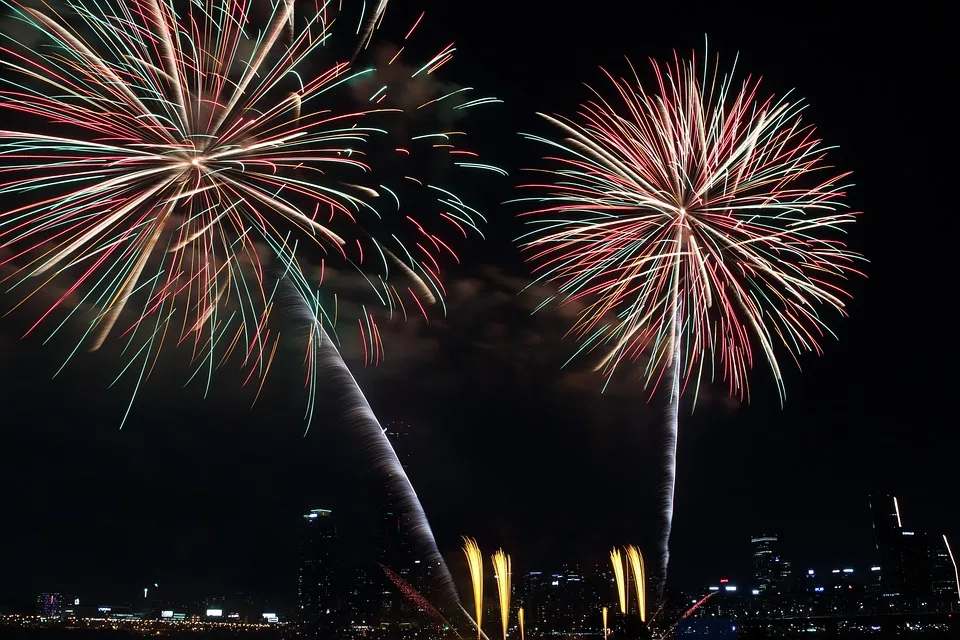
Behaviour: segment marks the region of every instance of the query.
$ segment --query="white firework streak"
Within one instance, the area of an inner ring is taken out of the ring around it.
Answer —
[[[674,512],[677,471],[677,457],[679,418],[680,377],[679,354],[679,341],[678,339],[672,363],[668,367],[669,398],[665,410],[665,432],[661,451],[664,462],[664,479],[660,489],[661,510],[663,521],[663,533],[657,590],[662,596],[665,586],[670,554],[669,548]]]
[[[288,285],[295,303],[294,315],[309,324],[308,357],[311,362],[309,388],[316,390],[319,379],[339,390],[333,412],[340,416],[354,438],[365,445],[364,449],[374,468],[385,475],[388,489],[395,498],[395,506],[401,515],[402,529],[412,542],[417,556],[438,567],[437,580],[446,603],[459,605],[460,599],[448,568],[439,551],[433,532],[417,494],[382,426],[373,411],[362,390],[324,327],[319,312],[319,301],[310,302],[310,295],[301,282],[294,282],[289,271],[282,281]],[[313,413],[315,397],[311,397],[308,413]]]

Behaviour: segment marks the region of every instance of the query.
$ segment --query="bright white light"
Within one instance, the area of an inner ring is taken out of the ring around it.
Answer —
[[[957,565],[946,535],[944,533],[943,538],[949,556],[954,569],[955,579],[957,589],[958,601],[960,601],[960,574],[958,571]]]
[[[737,587],[733,585],[727,585],[724,589],[728,592],[733,592],[737,591]]]
[[[206,609],[206,617],[222,617],[223,613],[222,609]]]

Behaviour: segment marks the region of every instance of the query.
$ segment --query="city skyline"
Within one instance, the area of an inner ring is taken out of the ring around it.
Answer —
[[[730,562],[724,571],[685,588],[691,592],[752,590],[753,595],[769,598],[786,594],[802,582],[822,581],[840,573],[844,580],[853,581],[877,596],[904,598],[908,609],[933,598],[933,602],[960,609],[960,575],[946,535],[927,536],[924,532],[910,530],[903,524],[897,497],[874,491],[870,496],[870,516],[874,537],[860,541],[875,555],[866,566],[851,562],[831,563],[805,556],[796,564],[781,553],[780,534],[766,533],[750,536],[750,555]],[[317,507],[302,514],[293,545],[297,550],[297,571],[288,578],[297,585],[294,599],[269,594],[248,597],[281,605],[285,616],[309,627],[328,631],[344,620],[377,619],[400,607],[411,606],[376,567],[388,568],[425,598],[433,596],[438,585],[431,579],[429,567],[411,553],[399,528],[394,526],[389,504],[385,504],[380,522],[385,526],[362,547],[342,537],[334,511]],[[532,581],[580,579],[584,572],[607,581],[610,593],[596,592],[595,597],[613,602],[613,576],[602,553],[574,557],[553,565],[533,564],[519,559],[513,564],[514,590],[520,594],[529,589]],[[138,587],[135,605],[158,607],[159,594],[171,592],[168,602],[185,602],[185,594],[147,583],[140,600]],[[36,598],[38,610],[62,610],[77,596],[48,590]],[[527,604],[530,622],[557,618]],[[463,569],[451,558],[455,576],[460,575],[461,594],[470,590]],[[211,606],[238,596],[212,598],[208,595],[201,606]],[[901,537],[911,544],[903,548]],[[240,589],[227,590],[242,595]]]
[[[865,30],[861,11],[820,2],[789,21],[767,12],[715,7],[650,7],[644,36],[611,5],[569,16],[538,0],[509,17],[479,9],[465,21],[460,10],[432,0],[422,6],[437,26],[431,36],[457,41],[458,71],[448,78],[496,93],[506,103],[477,117],[483,151],[512,173],[499,187],[464,187],[491,220],[487,241],[473,243],[449,271],[446,316],[381,326],[385,361],[366,368],[361,344],[346,332],[343,354],[384,425],[397,419],[410,425],[404,461],[442,550],[453,568],[461,534],[476,536],[485,548],[507,548],[518,568],[550,567],[587,549],[599,559],[615,543],[649,547],[658,534],[659,416],[629,371],[604,393],[588,362],[563,368],[576,346],[563,337],[570,322],[559,311],[530,316],[541,300],[511,242],[523,228],[503,201],[515,198],[521,170],[539,158],[515,133],[539,129],[535,111],[570,113],[589,93],[580,82],[601,83],[600,65],[620,71],[625,53],[635,61],[701,49],[708,33],[709,50],[763,76],[771,91],[803,95],[825,140],[837,144],[836,165],[853,170],[852,208],[866,212],[850,241],[870,257],[869,279],[854,284],[854,300],[824,358],[800,358],[803,373],[785,369],[787,396],[782,408],[772,384],[756,376],[751,405],[729,402],[718,385],[704,387],[695,414],[688,402],[683,411],[671,576],[679,586],[702,586],[720,575],[752,572],[751,536],[773,531],[795,574],[806,566],[869,568],[874,542],[868,494],[878,488],[899,495],[910,527],[960,540],[960,514],[947,508],[957,491],[952,466],[960,435],[949,426],[951,379],[941,374],[941,344],[918,345],[931,331],[932,319],[951,318],[945,254],[904,238],[915,233],[904,217],[943,209],[938,191],[919,186],[948,184],[941,141],[921,126],[930,106],[909,96],[913,86],[935,86],[938,39],[911,40],[931,17],[879,15],[883,28]],[[324,388],[310,431],[303,436],[303,353],[279,351],[274,372],[251,410],[257,388],[239,390],[243,377],[226,372],[206,389],[181,385],[182,353],[163,358],[121,432],[128,388],[111,388],[118,353],[82,354],[58,376],[63,345],[21,338],[28,322],[22,309],[0,319],[1,499],[14,518],[0,533],[0,547],[15,550],[0,580],[0,597],[32,598],[45,591],[133,594],[149,582],[202,594],[240,589],[294,600],[297,551],[290,546],[302,514],[324,505],[356,525],[360,538],[376,538],[386,495],[363,450],[325,415],[336,392]],[[888,46],[891,32],[908,39],[898,48]],[[491,34],[510,46],[489,48]]]

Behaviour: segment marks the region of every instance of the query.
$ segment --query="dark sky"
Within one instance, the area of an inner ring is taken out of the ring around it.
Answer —
[[[960,440],[954,427],[953,268],[949,212],[952,163],[942,163],[954,107],[941,97],[951,89],[935,29],[946,19],[921,3],[906,4],[899,13],[850,12],[833,2],[794,4],[666,3],[631,14],[622,2],[603,0],[563,8],[555,2],[525,0],[492,11],[490,3],[458,2],[428,10],[438,40],[456,40],[459,55],[445,77],[506,100],[465,123],[486,156],[512,175],[478,196],[491,221],[487,241],[466,251],[466,265],[450,275],[449,317],[431,325],[385,326],[386,364],[363,370],[355,347],[346,353],[380,418],[411,422],[411,475],[443,549],[458,563],[459,535],[477,535],[483,547],[505,546],[521,571],[561,561],[602,557],[608,547],[634,541],[649,545],[657,533],[658,420],[639,384],[626,379],[604,396],[591,376],[559,368],[574,346],[561,338],[567,319],[552,311],[531,319],[532,295],[517,295],[527,280],[510,241],[517,233],[514,211],[497,203],[513,197],[519,169],[534,161],[539,150],[520,140],[517,130],[552,133],[533,111],[571,113],[588,94],[582,83],[602,84],[598,65],[625,72],[625,54],[643,71],[644,59],[702,47],[704,33],[726,60],[740,53],[739,69],[762,75],[767,92],[797,89],[840,167],[855,171],[851,205],[864,212],[851,241],[870,258],[869,279],[852,282],[851,318],[832,323],[839,336],[821,359],[803,358],[803,374],[787,368],[787,404],[782,410],[764,371],[755,371],[753,404],[740,407],[712,391],[693,416],[682,415],[671,577],[681,585],[700,586],[720,574],[745,575],[751,533],[779,532],[786,554],[801,566],[872,563],[867,495],[874,486],[896,491],[908,526],[960,536],[954,463]],[[255,410],[229,375],[218,379],[207,401],[196,385],[183,389],[175,358],[147,385],[123,431],[118,430],[129,389],[107,389],[116,364],[108,354],[82,357],[51,382],[65,346],[18,340],[23,316],[0,319],[0,500],[5,513],[0,531],[0,598],[56,589],[121,597],[157,580],[174,592],[255,591],[283,601],[295,591],[295,537],[301,511],[329,504],[357,506],[350,489],[371,476],[339,431],[343,426],[322,411],[303,438],[303,393],[297,354],[289,354]],[[393,0],[390,11],[407,19],[415,3]]]

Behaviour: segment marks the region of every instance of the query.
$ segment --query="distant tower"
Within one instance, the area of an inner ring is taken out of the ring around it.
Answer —
[[[774,592],[779,585],[781,568],[779,564],[778,541],[778,535],[760,535],[751,538],[754,573],[754,579],[757,587],[761,593],[768,594]]]
[[[37,613],[42,616],[48,618],[60,618],[63,613],[64,599],[60,593],[44,593],[37,597]]]
[[[878,555],[881,588],[883,596],[893,599],[904,610],[933,611],[955,610],[960,604],[960,581],[957,574],[957,566],[948,539],[943,535],[933,535],[904,528],[897,499],[889,494],[875,493],[870,497]]]
[[[299,582],[298,586],[299,616],[300,625],[307,634],[315,634],[333,631],[338,620],[340,607],[338,592],[339,556],[337,552],[337,530],[332,512],[324,509],[314,509],[304,515],[304,528],[300,552]]]
[[[381,510],[381,520],[377,538],[377,561],[388,567],[421,592],[425,585],[421,582],[422,575],[414,575],[415,559],[407,542],[401,514],[397,507],[395,495],[388,489]],[[401,609],[404,604],[393,586],[387,585],[380,575],[375,584],[382,586],[377,591],[375,598],[379,605],[379,618],[382,623],[396,622],[405,617]],[[410,433],[410,425],[402,421],[392,421],[386,425],[384,432],[392,446],[404,471],[409,472],[410,453],[408,440]],[[387,487],[392,487],[392,473],[388,473]]]
[[[878,562],[882,594],[889,597],[900,597],[904,589],[903,542],[903,527],[897,498],[889,494],[875,492],[870,495],[870,504]]]
[[[940,605],[943,610],[960,610],[960,576],[952,548],[945,534],[931,544],[931,558],[930,558],[933,595],[936,603]]]
[[[396,504],[396,497],[388,490],[383,508],[383,512],[379,543],[380,561],[389,566],[406,580],[410,581],[412,560],[409,556],[409,551],[401,517]],[[408,473],[410,457],[409,445],[410,425],[401,421],[391,421],[384,431],[396,454],[403,470]],[[393,475],[388,473],[388,477]],[[388,483],[388,487],[393,485]]]

